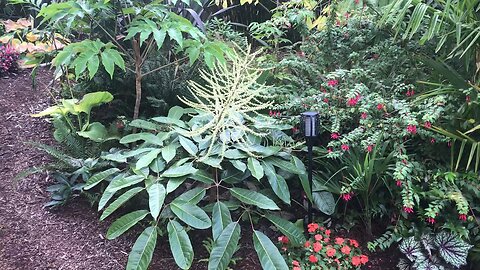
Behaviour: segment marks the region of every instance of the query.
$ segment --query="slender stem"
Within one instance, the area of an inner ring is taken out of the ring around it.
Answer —
[[[313,139],[311,138],[307,138],[308,156],[308,163],[309,161],[308,168],[308,177],[311,195],[313,198]],[[307,197],[308,207],[308,224],[312,223],[313,221],[313,215],[312,204],[311,200]]]
[[[146,76],[152,73],[167,67],[174,64],[178,63],[187,59],[188,59],[188,57],[184,57],[169,63],[156,68],[143,74],[143,76]]]

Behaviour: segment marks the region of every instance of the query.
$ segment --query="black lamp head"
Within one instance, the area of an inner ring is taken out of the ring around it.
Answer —
[[[301,114],[301,125],[304,136],[308,138],[316,137],[318,135],[319,131],[319,120],[318,113],[316,112],[305,112]]]

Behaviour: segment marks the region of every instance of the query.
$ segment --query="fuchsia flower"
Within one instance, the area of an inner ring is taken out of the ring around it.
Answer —
[[[324,98],[323,100],[326,104],[327,102],[328,104],[329,100],[328,98]]]
[[[355,4],[359,4],[359,0],[354,0]]]
[[[434,144],[436,142],[435,138],[431,138],[430,142],[432,143],[430,144]]]
[[[348,151],[349,150],[349,146],[345,144],[343,144],[342,143],[341,148],[343,151]]]
[[[431,128],[432,126],[432,124],[428,121],[427,120],[424,124],[424,127],[427,128]]]
[[[351,98],[347,101],[347,105],[350,106],[355,106],[358,102],[361,96],[359,95],[355,96],[357,97]]]
[[[416,126],[414,125],[408,125],[407,127],[407,131],[412,134],[416,134],[417,132]]]
[[[347,193],[345,193],[340,195],[343,200],[347,202],[351,200],[352,198],[353,193],[351,192]]]
[[[411,97],[412,95],[413,97],[415,93],[413,89],[409,89],[406,94],[406,96]]]
[[[384,108],[384,104],[379,103],[377,106],[378,111],[379,110],[383,110]]]
[[[459,220],[464,221],[468,220],[467,219],[467,215],[465,214],[460,214],[459,216]]]
[[[296,133],[300,130],[296,127],[292,127],[292,132],[294,133]]]
[[[404,206],[403,209],[404,212],[408,214],[415,212],[414,211],[412,207]]]
[[[361,117],[360,115],[361,119],[366,119],[368,115],[366,112],[362,112]]]
[[[450,149],[451,145],[451,141],[449,141],[448,143],[447,141],[447,145]]]
[[[467,95],[466,98],[466,102],[469,103],[470,103],[471,99],[469,95]]]
[[[333,151],[333,149],[332,148],[328,148],[327,152],[330,153],[334,152]]]
[[[404,165],[407,165],[408,163],[406,159],[403,159],[402,162]]]
[[[339,134],[335,132],[330,135],[331,139],[337,140],[336,139],[340,138],[340,134]]]
[[[287,237],[283,235],[279,237],[278,236],[278,241],[282,243],[283,244],[288,244],[289,242],[289,241],[288,237]]]
[[[428,217],[427,220],[426,218],[427,223],[434,224],[436,222],[435,219],[435,218]]]
[[[402,185],[402,181],[400,180],[396,180],[396,186],[401,187]]]
[[[338,85],[338,80],[332,79],[333,80],[329,80],[327,83],[328,86],[334,87]]]
[[[372,152],[374,145],[368,145],[366,151],[368,152]]]

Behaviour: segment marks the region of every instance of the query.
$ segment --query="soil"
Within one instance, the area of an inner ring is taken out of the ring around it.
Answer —
[[[30,114],[38,112],[48,107],[51,102],[50,94],[48,90],[51,82],[51,72],[44,68],[38,71],[35,88],[33,88],[30,73],[26,71],[0,78],[0,257],[0,270],[45,270],[50,269],[101,270],[124,269],[130,249],[141,229],[134,230],[114,240],[106,240],[105,235],[111,220],[100,222],[98,213],[89,204],[87,200],[77,197],[67,205],[54,210],[43,208],[49,200],[49,194],[44,190],[52,181],[47,174],[36,174],[19,181],[14,179],[18,173],[33,166],[39,166],[49,161],[48,155],[24,143],[30,141],[53,144],[51,125],[44,119],[31,118]],[[233,256],[242,259],[232,268],[246,270],[254,270],[261,269],[250,237],[243,237],[241,241],[241,249]],[[166,238],[160,238],[150,269],[177,269]],[[366,268],[371,269],[395,269],[392,264],[398,257],[387,252],[383,254],[374,254]],[[209,255],[201,243],[204,237],[200,234],[191,236],[195,251],[196,261],[191,269],[206,269],[206,263],[199,260]],[[366,246],[366,240],[359,239],[362,245]]]

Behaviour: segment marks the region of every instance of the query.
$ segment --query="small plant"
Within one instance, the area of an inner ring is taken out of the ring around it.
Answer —
[[[414,237],[410,237],[402,241],[399,247],[401,252],[408,258],[406,259],[401,259],[397,266],[400,270],[435,269],[439,270],[446,269],[456,269],[467,264],[467,258],[468,252],[473,246],[467,243],[454,234],[443,231],[437,234],[424,234],[418,239]]]
[[[0,74],[11,72],[16,70],[18,66],[17,62],[19,56],[17,52],[9,45],[2,45],[4,46],[0,46]]]
[[[281,235],[278,239],[286,261],[292,265],[293,270],[314,269],[359,269],[369,261],[368,256],[362,254],[357,241],[353,239],[338,237],[333,238],[331,234],[331,230],[320,226],[315,223],[308,224],[308,231],[310,238],[304,243],[303,247],[293,247],[288,237]]]

